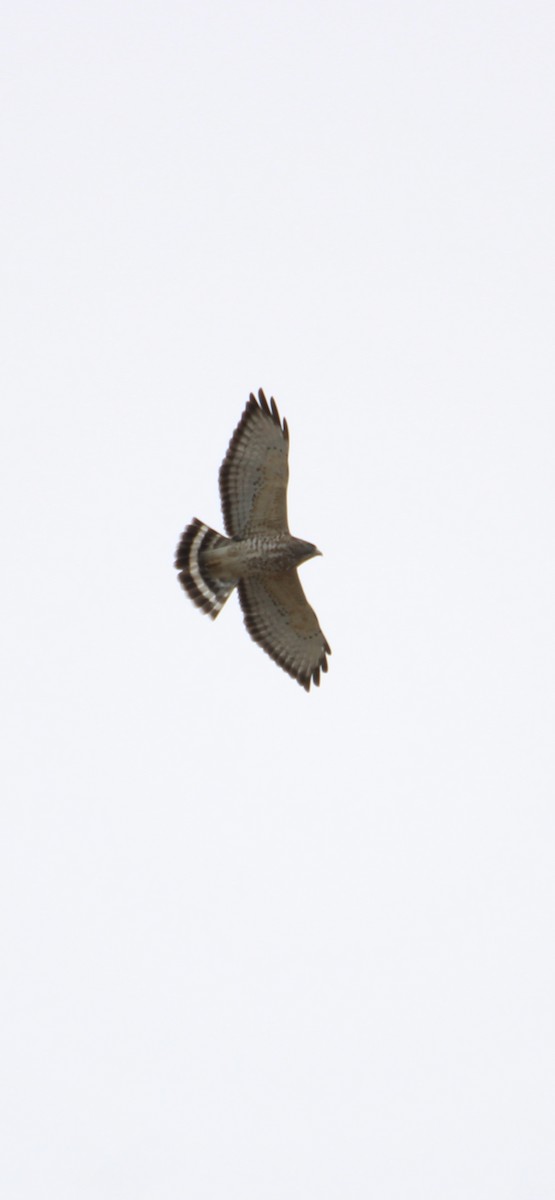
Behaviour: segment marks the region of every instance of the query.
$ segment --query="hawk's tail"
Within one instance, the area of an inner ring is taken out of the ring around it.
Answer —
[[[233,582],[217,580],[209,573],[203,560],[203,551],[226,544],[228,540],[195,518],[184,531],[176,551],[175,566],[179,572],[179,580],[192,601],[203,611],[215,619],[235,586]]]

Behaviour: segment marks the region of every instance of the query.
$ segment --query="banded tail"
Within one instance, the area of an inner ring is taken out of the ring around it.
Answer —
[[[203,551],[225,545],[229,540],[218,534],[195,517],[185,530],[176,551],[175,566],[179,572],[179,580],[192,601],[203,611],[215,620],[235,586],[234,582],[217,580],[209,573],[203,560]]]

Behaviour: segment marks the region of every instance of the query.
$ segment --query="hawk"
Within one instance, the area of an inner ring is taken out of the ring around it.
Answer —
[[[314,544],[292,537],[287,523],[287,498],[289,433],[285,419],[282,424],[274,398],[269,403],[261,389],[257,399],[251,394],[230,443],[218,477],[227,538],[195,518],[185,529],[176,551],[175,564],[182,586],[196,606],[215,619],[236,586],[248,632],[272,659],[308,691],[312,682],[319,686],[321,672],[327,672],[330,647],[305,596],[296,567],[321,553]]]

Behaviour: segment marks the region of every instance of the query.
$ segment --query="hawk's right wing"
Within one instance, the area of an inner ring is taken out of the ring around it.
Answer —
[[[259,532],[288,532],[287,509],[288,458],[289,435],[286,421],[282,427],[276,404],[272,397],[270,407],[262,390],[259,390],[259,401],[251,394],[239,423],[232,437],[219,475],[220,491],[226,531],[229,536],[242,537]]]
[[[312,680],[316,686],[320,684],[320,671],[326,672],[328,668],[326,655],[332,652],[321,630],[315,613],[308,603],[295,569],[282,574],[240,579],[238,586],[239,596],[244,615],[245,624],[253,639],[286,671],[308,691]]]

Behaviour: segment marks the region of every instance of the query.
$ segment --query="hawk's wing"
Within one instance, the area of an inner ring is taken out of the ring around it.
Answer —
[[[312,680],[317,686],[320,681],[320,671],[326,672],[328,668],[326,654],[331,654],[331,650],[320,628],[316,615],[306,599],[296,569],[281,574],[240,579],[238,589],[246,627],[253,638],[280,666],[297,680],[308,691]]]
[[[259,530],[288,532],[287,509],[288,455],[289,436],[286,421],[282,427],[276,404],[272,397],[270,408],[263,392],[259,390],[259,403],[252,393],[230,443],[219,476],[221,498],[226,531],[229,536],[243,537]]]

